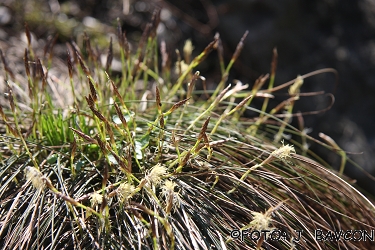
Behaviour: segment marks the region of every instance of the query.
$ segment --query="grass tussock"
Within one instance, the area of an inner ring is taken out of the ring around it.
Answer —
[[[287,83],[275,86],[277,53],[275,49],[270,74],[261,76],[251,87],[238,82],[233,86],[227,82],[230,70],[242,49],[247,32],[242,37],[233,56],[227,65],[224,60],[220,36],[216,35],[203,51],[194,57],[190,41],[186,43],[176,62],[172,62],[164,43],[158,44],[156,34],[160,12],[155,12],[151,22],[146,28],[136,48],[132,50],[119,23],[117,37],[112,37],[106,50],[106,61],[101,61],[97,50],[88,36],[84,37],[84,48],[80,48],[74,41],[67,44],[66,73],[70,90],[55,97],[52,81],[63,84],[63,80],[51,74],[52,59],[47,52],[40,58],[31,45],[30,30],[26,27],[28,45],[24,53],[24,76],[19,76],[7,63],[6,52],[0,52],[7,104],[0,106],[1,123],[0,146],[0,245],[2,249],[228,249],[371,249],[372,241],[338,240],[319,241],[314,235],[316,231],[363,230],[370,233],[375,228],[373,204],[344,178],[307,149],[309,143],[317,143],[340,154],[343,158],[342,167],[349,158],[337,145],[322,135],[325,142],[309,137],[303,127],[303,114],[293,112],[294,104],[305,96],[323,94],[333,101],[330,94],[300,92],[304,79],[315,74],[333,72],[330,68],[299,76]],[[221,71],[221,80],[214,90],[197,90],[196,83],[205,83],[205,78],[196,69],[209,53],[217,53]],[[279,240],[265,239],[237,238],[233,230],[279,230],[286,233]],[[273,108],[268,101],[280,90],[289,97]],[[114,58],[121,61],[121,72],[111,72]],[[298,129],[290,125],[291,117],[297,117],[302,125]],[[254,99],[262,100],[263,104],[260,110],[251,106]],[[252,118],[242,118],[247,109],[259,114]],[[17,78],[26,80],[27,89],[23,91]],[[64,109],[58,108],[58,102],[66,104]],[[48,45],[52,52],[53,41]]]

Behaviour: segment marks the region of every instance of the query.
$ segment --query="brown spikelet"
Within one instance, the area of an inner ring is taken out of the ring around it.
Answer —
[[[175,133],[176,133],[175,130],[172,130],[172,133],[171,140],[173,144],[173,145],[177,146],[178,142],[176,138]]]
[[[29,61],[28,52],[27,48],[25,48],[24,57],[24,61],[25,69],[28,80],[28,89],[30,98],[33,98],[33,94],[32,91],[33,87],[31,86],[32,84],[30,76],[30,68]]]
[[[253,95],[250,95],[248,96],[241,101],[234,109],[234,111],[236,111],[242,108],[249,100],[249,99],[253,97]]]
[[[89,105],[90,110],[91,109],[95,116],[96,116],[102,121],[107,123],[107,119],[93,106],[95,105]]]
[[[191,98],[189,96],[189,98],[182,100],[176,103],[166,112],[163,114],[166,116],[170,114],[183,105]]]
[[[214,37],[214,39],[204,50],[204,54],[205,52],[207,56],[212,50],[217,48],[218,44],[218,38]]]
[[[70,55],[72,59],[72,61],[71,62],[75,64],[78,64],[78,60],[75,50],[76,52],[76,50],[73,45],[73,42],[66,42],[67,52],[68,50]]]
[[[18,137],[19,135],[18,131],[7,122],[5,123],[8,129],[11,133],[12,134],[14,135],[12,136]]]
[[[81,51],[78,45],[72,40],[69,42],[71,43],[67,43],[70,45],[72,49],[73,52],[74,50],[74,54],[75,54],[79,53],[77,54],[81,55]]]
[[[8,129],[14,136],[18,136],[18,133],[15,128],[14,128],[8,123],[7,118],[5,114],[1,105],[0,106],[0,114]]]
[[[205,146],[208,148],[210,147],[210,145],[208,137],[206,133],[204,133],[203,136]]]
[[[85,31],[83,36],[84,38],[84,47],[86,51],[86,52],[91,59],[92,57],[92,51],[90,39],[86,32]]]
[[[159,88],[156,86],[156,100],[157,108],[160,115],[161,113],[161,105],[162,107],[161,101]]]
[[[157,35],[156,34],[157,28],[160,22],[160,15],[161,11],[162,10],[158,9],[156,10],[155,10],[152,17],[151,24],[150,37],[153,38]]]
[[[240,54],[242,50],[244,45],[244,41],[246,38],[249,32],[247,30],[242,37],[236,48],[236,49],[233,55],[231,60],[235,61],[238,57]]]
[[[113,152],[111,152],[111,153],[120,166],[122,170],[123,169],[125,172],[129,173],[130,171],[129,167],[126,164],[126,160],[120,157],[120,156]]]
[[[98,144],[97,141],[84,133],[78,130],[71,127],[69,127],[70,129],[83,139],[87,142],[94,144]]]
[[[106,66],[106,70],[108,73],[111,66],[113,58],[112,40],[112,36],[110,39],[110,43],[107,57]]]
[[[89,59],[90,57],[92,61],[96,62],[98,58],[98,57],[97,53],[95,53],[91,45],[90,38],[87,34],[88,33],[84,32],[84,43],[86,50],[87,54],[88,52]]]
[[[44,70],[41,62],[39,58],[37,58],[36,63],[37,71],[40,76],[42,80],[42,91],[43,93],[46,87],[47,81],[47,74],[44,73]]]
[[[85,64],[81,56],[78,51],[75,51],[76,55],[82,69],[87,76],[90,76],[90,72],[86,65]]]
[[[0,114],[3,120],[6,121],[7,120],[4,111],[3,113],[3,109],[1,105],[0,106]]]
[[[34,80],[35,82],[36,80],[38,71],[37,73],[37,64],[36,59],[35,61],[31,61],[31,71],[32,77]]]
[[[0,114],[3,119],[5,123],[5,124],[10,132],[15,136],[18,136],[18,133],[16,129],[11,126],[13,125],[10,125],[5,114],[3,110],[3,108],[0,104]]]
[[[269,74],[265,74],[267,75],[262,75],[258,78],[254,84],[253,89],[255,90],[259,90],[264,84],[269,77]]]
[[[160,49],[161,56],[162,62],[161,64],[162,68],[162,72],[166,72],[170,65],[170,61],[169,56],[166,50],[166,44],[164,40],[162,42],[161,40]]]
[[[8,130],[13,134],[11,135],[18,136],[18,133],[16,129],[12,127],[7,120],[7,118],[3,110],[3,108],[0,104],[0,114],[4,121],[6,126],[7,126]]]
[[[121,19],[117,18],[117,33],[119,44],[122,50],[123,48],[124,50],[124,42],[123,33],[121,25],[120,20]]]
[[[121,95],[120,94],[117,87],[110,77],[109,76],[107,72],[105,72],[107,78],[110,82],[112,86],[114,94],[115,94],[120,101],[122,105],[126,108],[126,106]]]
[[[205,148],[205,144],[200,144],[195,148],[194,153],[197,154],[204,146]]]
[[[107,154],[106,143],[107,142],[103,142],[97,134],[95,137],[96,142],[97,140],[97,146],[98,144],[101,150],[104,154]]]
[[[115,101],[114,105],[116,110],[116,112],[124,127],[127,128],[128,126],[126,120],[123,115],[119,107]]]
[[[180,166],[182,167],[183,166],[187,163],[190,158],[191,154],[191,153],[189,150],[186,155],[183,159],[179,165]]]
[[[218,42],[217,43],[218,58],[219,58],[220,65],[224,66],[224,51],[221,39],[220,40],[220,36],[219,33],[216,33],[215,36]],[[224,71],[224,68],[222,68],[222,71]]]
[[[94,102],[96,102],[98,100],[97,96],[97,92],[92,81],[91,77],[87,77],[88,79],[88,81],[90,89],[91,96]]]
[[[202,126],[200,133],[198,137],[198,141],[199,140],[203,139],[204,135],[205,134],[210,120],[210,115],[206,120]]]
[[[194,57],[194,62],[198,64],[202,62],[208,55],[213,49],[217,48],[218,38],[216,37],[214,37],[214,39],[211,43],[206,46],[202,53],[195,58]]]
[[[222,90],[216,98],[214,102],[215,103],[219,103],[223,97],[228,91],[231,86],[230,84],[223,90]]]
[[[187,98],[178,102],[173,105],[171,109],[172,109],[173,112],[175,110],[186,103],[190,98],[191,97]]]
[[[105,122],[106,130],[110,138],[110,140],[113,146],[115,143],[115,139],[113,131],[109,122],[106,120]]]
[[[29,63],[28,52],[27,48],[25,48],[24,57],[24,63],[27,77],[30,77],[30,70]]]
[[[86,95],[85,98],[87,102],[90,107],[93,106],[95,105],[93,104],[95,104],[93,99],[90,93],[87,97]]]
[[[126,37],[126,33],[124,32],[122,35],[123,46],[123,50],[125,55],[125,58],[128,58],[130,53],[130,46],[128,41]]]
[[[15,76],[13,72],[10,67],[9,67],[5,58],[1,49],[0,50],[0,56],[5,69],[6,73],[10,75],[12,79],[15,79]]]
[[[207,156],[206,156],[209,161],[211,159],[213,154],[213,149],[212,151],[211,145],[209,141],[209,139],[207,135],[208,134],[204,134],[203,138],[204,140],[204,144],[208,152]]]
[[[192,78],[188,85],[188,91],[187,96],[190,97],[191,97],[191,95],[193,91],[195,84],[196,80],[199,79],[200,75],[200,72],[198,71],[196,71],[192,77]]]
[[[152,26],[152,24],[150,23],[148,23],[145,28],[142,34],[140,41],[138,45],[138,49],[139,51],[143,51],[143,49],[149,36],[150,30]],[[142,59],[143,57],[143,55],[138,58],[138,59]],[[138,60],[141,61],[143,60]],[[142,52],[141,54],[143,54]]]
[[[31,44],[31,36],[29,28],[27,23],[25,21],[25,26],[24,24],[25,28],[25,33],[27,38],[28,44],[29,47]]]
[[[71,80],[73,77],[73,68],[71,58],[72,60],[69,50],[67,50],[67,61],[69,76]]]
[[[111,153],[117,162],[121,165],[120,162],[123,162],[119,155],[118,155],[114,152],[111,150],[110,151]]]
[[[9,102],[11,109],[14,114],[15,111],[15,106],[13,92],[12,88],[9,83],[10,82],[6,81],[8,89],[8,94]]]
[[[122,100],[122,98],[119,92],[117,87],[112,80],[110,80],[114,93],[119,99],[121,102]]]
[[[273,55],[271,65],[271,76],[275,76],[277,67],[278,57],[277,49],[275,47],[273,50]]]
[[[165,121],[163,115],[161,115],[159,123],[161,128],[164,129],[165,123]]]
[[[58,36],[58,35],[57,33],[54,37],[50,36],[49,36],[45,46],[44,47],[43,52],[44,50],[44,58],[49,52],[49,58],[52,59],[53,55],[53,47],[55,44],[57,40]]]

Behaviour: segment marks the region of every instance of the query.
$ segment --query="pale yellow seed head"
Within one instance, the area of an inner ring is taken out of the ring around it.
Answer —
[[[95,193],[91,194],[90,199],[91,205],[94,206],[98,204],[100,205],[103,201],[103,196],[97,192],[93,192]]]
[[[257,212],[254,211],[250,213],[253,215],[253,219],[250,223],[249,226],[253,229],[261,231],[262,230],[271,230],[275,229],[271,224],[272,220],[271,215],[272,217],[272,213],[280,208],[284,202],[288,200],[289,199],[286,200],[281,202],[277,205],[274,207],[270,207],[265,213]]]
[[[165,196],[169,196],[172,193],[174,193],[174,188],[175,188],[177,184],[172,181],[168,180],[166,180],[162,186],[161,185],[163,195]]]
[[[274,151],[273,151],[271,155],[278,158],[283,161],[287,160],[287,158],[291,158],[291,153],[296,153],[294,147],[295,146],[289,145],[284,145],[284,142],[282,142],[283,144],[283,146],[278,149]]]
[[[291,96],[298,95],[300,93],[300,89],[303,84],[303,82],[304,82],[302,77],[301,76],[297,76],[297,77],[294,83],[290,86],[289,91],[288,91]]]
[[[27,181],[31,181],[32,185],[37,189],[42,190],[45,186],[45,184],[43,180],[43,175],[39,170],[34,167],[28,167],[30,166],[26,167],[24,171],[26,176]]]
[[[190,57],[190,55],[191,55],[194,48],[192,44],[192,42],[189,38],[187,41],[186,39],[183,49],[184,55]]]
[[[166,180],[161,187],[162,191],[163,196],[164,195],[166,202],[167,200],[167,206],[169,210],[168,212],[172,209],[176,208],[180,203],[180,198],[179,193],[174,191],[174,190],[177,185],[175,182],[168,180]],[[170,204],[168,204],[169,200],[170,202]]]
[[[130,199],[133,194],[134,190],[135,192],[135,188],[134,186],[130,184],[125,182],[125,183],[120,184],[116,191],[118,196],[119,196],[121,202],[125,202],[129,199]]]
[[[251,228],[257,230],[271,230],[274,228],[270,225],[272,220],[271,215],[272,214],[267,211],[264,213],[256,212],[252,211],[254,212],[251,212],[253,216],[253,220],[250,223]]]
[[[156,186],[160,183],[162,179],[160,178],[163,176],[167,173],[167,168],[163,166],[162,167],[160,163],[156,165],[151,169],[151,170],[146,176],[145,178],[149,184],[152,184]]]
[[[186,71],[188,70],[189,65],[186,63],[185,62],[183,59],[181,62],[177,62],[176,64],[175,71],[176,74],[181,74]],[[180,71],[181,68],[181,73]]]

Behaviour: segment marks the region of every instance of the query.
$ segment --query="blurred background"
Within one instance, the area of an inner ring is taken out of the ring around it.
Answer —
[[[269,73],[273,48],[278,48],[278,64],[275,84],[279,85],[293,79],[298,75],[302,75],[321,68],[335,68],[338,72],[338,86],[334,74],[320,74],[306,79],[301,92],[322,91],[335,94],[335,105],[327,112],[304,116],[305,128],[311,128],[310,135],[316,138],[321,131],[334,139],[363,170],[349,163],[344,172],[355,180],[359,186],[375,195],[375,182],[367,173],[375,176],[375,0],[365,0],[342,1],[336,0],[299,1],[287,0],[221,0],[217,1],[201,0],[168,1],[154,0],[135,1],[129,0],[102,1],[98,0],[60,0],[29,1],[11,0],[0,0],[0,47],[9,60],[21,70],[23,53],[26,46],[24,34],[24,23],[27,22],[37,46],[43,47],[47,38],[51,39],[57,34],[54,54],[63,60],[66,56],[66,42],[72,39],[78,43],[82,42],[82,35],[85,30],[97,45],[105,55],[110,37],[116,38],[117,17],[131,42],[138,41],[147,23],[156,9],[161,8],[161,22],[158,29],[158,39],[166,42],[167,49],[173,57],[175,48],[182,50],[185,39],[192,39],[195,55],[202,51],[218,31],[223,42],[226,63],[228,63],[240,39],[246,30],[249,31],[243,50],[231,73],[229,81],[237,79],[251,86],[260,75]],[[208,86],[212,88],[220,80],[220,73],[216,55],[210,57],[198,69],[207,79]],[[319,110],[329,106],[330,102],[323,96],[301,98],[294,110],[304,112]],[[312,149],[317,152],[336,169],[340,167],[340,156],[311,144]],[[294,118],[293,125],[298,126]]]

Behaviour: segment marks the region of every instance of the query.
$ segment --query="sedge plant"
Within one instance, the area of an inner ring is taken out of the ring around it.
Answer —
[[[80,48],[74,41],[67,44],[65,71],[70,99],[63,108],[58,108],[51,81],[58,83],[64,82],[50,72],[53,62],[49,56],[39,57],[32,45],[29,28],[25,31],[29,41],[23,56],[28,97],[24,99],[16,73],[8,66],[6,53],[2,53],[2,76],[7,84],[7,104],[1,105],[0,164],[0,249],[188,249],[371,249],[372,241],[318,241],[314,235],[314,231],[362,230],[369,233],[375,229],[375,208],[372,202],[351,185],[349,181],[306,147],[307,142],[316,143],[343,156],[342,166],[351,159],[331,140],[319,140],[308,136],[303,127],[295,128],[290,123],[292,117],[304,117],[293,111],[293,104],[303,98],[301,85],[304,79],[318,73],[335,72],[331,68],[300,76],[280,86],[275,78],[276,64],[276,50],[270,76],[261,76],[251,88],[239,82],[233,86],[227,82],[230,69],[241,51],[247,32],[241,39],[232,59],[226,66],[219,34],[195,57],[191,42],[187,42],[183,51],[185,61],[172,62],[165,43],[157,41],[157,27],[160,20],[160,12],[156,11],[150,23],[146,27],[137,47],[133,51],[118,21],[117,37],[112,37],[108,43],[105,62],[100,61],[98,53],[88,35],[84,36],[84,48]],[[221,81],[208,99],[202,99],[194,83],[205,79],[198,66],[210,53],[217,53],[222,71]],[[277,230],[288,233],[280,240],[239,238],[232,232],[248,230]],[[274,92],[283,90],[290,96],[274,108],[269,102]],[[112,74],[112,61],[116,57],[121,63],[120,74]],[[250,106],[255,98],[264,99],[261,109]],[[242,116],[246,109],[255,112],[259,115],[250,119]],[[286,134],[294,135],[289,141]]]

